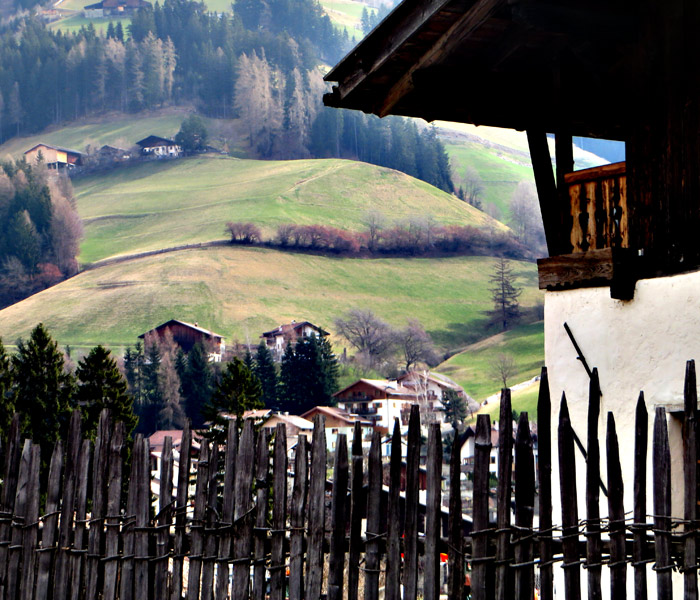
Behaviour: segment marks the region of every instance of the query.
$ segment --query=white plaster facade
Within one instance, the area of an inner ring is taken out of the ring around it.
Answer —
[[[683,517],[683,462],[681,430],[682,422],[677,412],[682,410],[686,360],[700,358],[700,271],[690,273],[637,281],[634,297],[631,301],[613,300],[607,287],[545,292],[545,363],[548,369],[552,402],[552,467],[553,490],[559,490],[559,472],[557,452],[557,429],[561,396],[565,391],[573,428],[582,441],[586,445],[589,379],[563,326],[568,324],[590,368],[598,368],[602,395],[598,434],[601,462],[601,478],[607,481],[605,444],[608,412],[612,411],[615,418],[625,490],[625,511],[633,510],[634,434],[636,405],[640,390],[644,392],[648,412],[647,493],[647,514],[653,514],[652,497],[652,477],[653,469],[651,447],[655,407],[666,407],[671,457],[672,501],[673,517]],[[576,451],[577,483],[579,518],[585,518],[585,463]],[[560,500],[556,492],[553,498],[554,522],[561,522]],[[607,516],[607,501],[601,493],[600,515]],[[654,585],[651,573],[650,586]]]

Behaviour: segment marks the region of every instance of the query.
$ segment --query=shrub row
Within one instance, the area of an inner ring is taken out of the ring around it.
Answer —
[[[468,226],[437,226],[429,224],[418,225],[414,223],[387,228],[377,231],[353,232],[322,225],[305,225],[283,224],[278,226],[275,237],[264,241],[260,230],[256,225],[246,222],[229,222],[226,227],[233,244],[263,244],[274,247],[317,251],[348,255],[370,255],[419,256],[435,254],[497,256],[513,258],[531,258],[530,253],[512,233]]]

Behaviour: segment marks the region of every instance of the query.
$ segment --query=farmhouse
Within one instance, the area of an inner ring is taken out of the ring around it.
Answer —
[[[374,429],[374,424],[372,420],[364,419],[358,415],[354,415],[343,409],[337,407],[325,406],[317,406],[302,414],[301,417],[312,422],[315,416],[321,414],[324,418],[327,448],[330,451],[334,451],[336,447],[337,436],[340,434],[345,434],[349,444],[353,444],[355,423],[359,423],[361,430],[362,445],[363,449],[368,450],[370,446],[371,439],[371,435]]]
[[[288,343],[294,344],[299,338],[314,336],[319,337],[329,336],[329,332],[307,321],[298,322],[292,319],[291,323],[283,324],[272,330],[262,333],[260,337],[264,340],[268,348],[276,359],[280,359]]]
[[[700,13],[694,3],[677,0],[646,0],[642,2],[450,0],[433,3],[403,2],[325,77],[337,85],[323,99],[328,106],[356,109],[381,116],[396,114],[526,130],[550,256],[539,261],[539,286],[545,290],[545,355],[555,417],[565,391],[572,430],[595,445],[603,430],[595,416],[588,422],[590,367],[598,367],[603,409],[616,417],[625,490],[633,490],[635,402],[643,389],[647,408],[655,411],[659,431],[669,433],[670,475],[673,485],[671,516],[694,523],[697,518],[697,489],[684,489],[683,470],[695,470],[696,444],[683,444],[682,430],[694,423],[696,408],[691,406],[687,423],[682,414],[685,361],[700,356],[700,243],[700,63]],[[575,173],[571,138],[576,135],[625,141],[627,163]],[[579,507],[583,502],[585,464],[580,454],[576,466]],[[455,81],[473,82],[476,93],[456,94]],[[552,166],[547,134],[554,133],[556,171]],[[557,450],[553,454],[553,486],[558,490]],[[632,511],[632,493],[624,494],[624,511]],[[647,496],[652,498],[652,477],[647,477]],[[651,440],[654,420],[649,419],[647,432]]]
[[[422,403],[430,403],[434,411],[438,412],[443,411],[445,407],[442,402],[444,393],[448,391],[454,391],[459,397],[463,399],[466,407],[469,412],[476,412],[480,405],[464,391],[464,389],[451,379],[441,374],[435,373],[425,370],[412,370],[398,377],[397,381],[406,387],[416,391]]]
[[[388,432],[393,426],[395,418],[399,418],[403,429],[407,429],[410,406],[419,402],[419,396],[416,391],[402,385],[395,380],[382,380],[360,379],[349,386],[334,394],[340,408],[348,412],[359,416]]]
[[[100,18],[108,16],[124,16],[131,15],[139,9],[151,5],[145,0],[104,0],[101,2],[88,5],[83,8],[83,14],[85,18]]]
[[[198,323],[193,324],[174,319],[170,320],[140,335],[139,338],[144,339],[149,335],[157,335],[159,339],[163,339],[167,330],[171,333],[175,342],[186,352],[189,352],[195,344],[199,342],[203,343],[211,362],[220,362],[225,351],[225,342],[223,336],[212,331],[199,327]]]
[[[154,135],[151,135],[135,143],[141,148],[141,153],[147,156],[151,156],[159,158],[174,158],[182,155],[182,147],[174,141]]]
[[[56,146],[40,143],[24,152],[25,160],[31,164],[35,164],[41,160],[49,168],[58,170],[62,169],[71,168],[82,165],[82,153],[78,151]]]

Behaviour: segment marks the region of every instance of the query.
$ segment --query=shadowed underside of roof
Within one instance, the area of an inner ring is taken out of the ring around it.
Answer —
[[[393,114],[523,129],[557,130],[567,120],[574,134],[622,139],[635,111],[630,101],[645,90],[648,59],[646,46],[640,42],[640,14],[642,3],[558,0],[405,0],[325,77],[338,84],[323,99],[328,106],[356,109],[382,116]]]

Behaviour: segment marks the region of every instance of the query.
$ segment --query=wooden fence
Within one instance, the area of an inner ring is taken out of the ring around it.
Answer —
[[[625,598],[627,567],[633,570],[636,599],[647,600],[647,564],[653,564],[660,598],[671,598],[671,571],[683,572],[686,598],[697,598],[697,403],[694,363],[687,366],[685,393],[685,513],[683,521],[670,518],[670,457],[664,409],[656,409],[653,445],[653,515],[649,515],[646,498],[647,412],[641,395],[637,407],[633,516],[624,514],[622,480],[613,414],[607,416],[607,498],[609,518],[601,519],[598,427],[600,396],[597,373],[593,372],[590,390],[586,473],[586,516],[581,518],[577,506],[574,439],[564,398],[559,417],[561,524],[552,523],[550,403],[546,369],[542,375],[538,412],[538,465],[534,461],[527,415],[521,415],[514,438],[509,392],[504,390],[501,407],[496,522],[489,522],[489,468],[491,445],[489,416],[478,416],[473,477],[473,514],[463,516],[458,444],[453,444],[449,478],[449,521],[446,536],[441,525],[442,446],[438,424],[430,424],[427,445],[427,490],[421,499],[417,477],[421,460],[421,437],[418,406],[411,410],[407,441],[405,492],[401,492],[402,440],[397,424],[391,441],[390,484],[384,487],[379,434],[374,433],[368,458],[362,455],[360,430],[356,428],[350,459],[345,435],[338,435],[331,481],[327,480],[326,442],[321,418],[316,419],[312,445],[300,435],[292,465],[288,465],[285,427],[278,425],[273,440],[246,422],[239,439],[232,426],[224,448],[202,442],[196,470],[196,494],[188,500],[191,433],[186,429],[181,443],[177,490],[172,487],[174,467],[172,441],[167,437],[162,454],[159,505],[152,506],[149,443],[140,435],[134,440],[128,474],[124,461],[124,434],[121,426],[112,427],[107,411],[102,414],[95,443],[80,438],[80,416],[74,412],[67,441],[57,443],[51,458],[46,487],[42,489],[40,445],[20,441],[17,417],[7,433],[0,505],[0,600],[58,599],[245,599],[341,599],[438,600],[440,593],[440,552],[448,553],[448,595],[451,600],[467,598],[466,575],[470,576],[473,599],[532,599],[536,573],[540,598],[551,600],[554,565],[563,568],[566,600],[580,598],[581,568],[585,568],[589,598],[601,598],[601,570],[610,570],[611,598]],[[533,528],[536,470],[538,475],[539,523]],[[465,517],[472,529],[464,535]]]

